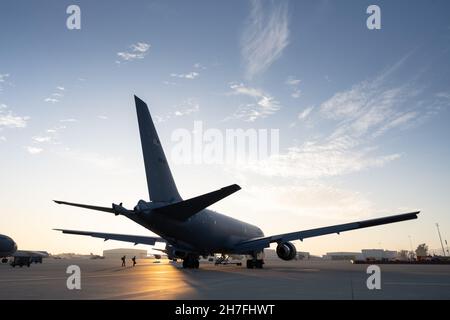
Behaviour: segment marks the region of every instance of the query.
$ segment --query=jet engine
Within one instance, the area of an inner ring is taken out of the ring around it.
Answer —
[[[276,252],[278,256],[280,259],[288,261],[294,259],[296,256],[297,251],[296,250],[295,246],[290,242],[285,242],[283,243],[279,243],[276,249]]]

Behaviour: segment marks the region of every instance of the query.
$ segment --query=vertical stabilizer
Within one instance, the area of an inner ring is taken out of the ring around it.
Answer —
[[[178,192],[167,161],[161,144],[149,111],[146,103],[136,96],[134,95],[139,126],[140,135],[145,167],[149,196],[151,201],[160,202],[167,202],[180,201],[182,200]]]

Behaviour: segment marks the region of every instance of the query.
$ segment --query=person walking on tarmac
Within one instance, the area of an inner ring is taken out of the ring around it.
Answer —
[[[132,259],[133,267],[136,265],[136,257],[135,255]]]
[[[125,255],[121,258],[122,262],[122,267],[126,267],[126,256]]]

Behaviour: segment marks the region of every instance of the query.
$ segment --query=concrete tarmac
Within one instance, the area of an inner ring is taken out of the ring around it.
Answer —
[[[131,267],[131,262],[127,261],[128,266],[122,269],[120,260],[56,260],[48,258],[41,264],[34,264],[30,267],[16,268],[4,264],[0,264],[0,299],[183,299],[409,299],[450,299],[450,265],[381,265],[381,290],[368,290],[366,283],[369,276],[366,272],[368,265],[354,265],[349,262],[327,261],[293,261],[287,262],[279,260],[266,261],[265,268],[249,270],[242,266],[229,265],[223,266],[216,266],[210,263],[201,263],[200,269],[183,269],[180,263],[173,263],[163,258],[159,263],[152,259],[138,260],[136,267]],[[81,290],[68,290],[66,283],[69,276],[66,272],[68,265],[78,265],[81,270]]]

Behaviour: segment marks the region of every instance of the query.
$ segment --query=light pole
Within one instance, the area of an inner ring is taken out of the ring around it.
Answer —
[[[437,222],[436,225],[438,233],[440,240],[441,245],[444,257],[445,256],[446,256],[445,250],[443,244],[442,239],[439,228],[439,224]]]
[[[414,254],[412,242],[411,236],[409,234],[408,236],[410,244],[410,250],[411,248],[410,255],[410,260],[413,260]]]

